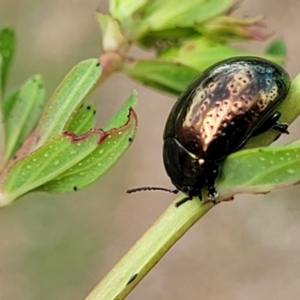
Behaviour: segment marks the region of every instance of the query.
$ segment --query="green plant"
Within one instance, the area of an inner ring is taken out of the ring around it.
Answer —
[[[9,93],[5,93],[5,85],[15,45],[15,34],[13,28],[4,28],[0,33],[1,42],[2,66],[1,70],[2,86],[2,129],[1,184],[0,207],[4,207],[28,192],[37,191],[43,191],[61,193],[76,191],[90,185],[108,170],[120,157],[129,146],[135,134],[136,128],[136,115],[132,108],[136,101],[136,94],[133,92],[116,115],[100,129],[95,129],[96,111],[94,106],[85,104],[85,100],[88,95],[96,86],[101,77],[102,69],[98,59],[90,59],[82,62],[75,66],[65,78],[46,105],[44,88],[41,76],[37,75],[31,77],[21,86]]]
[[[260,18],[240,19],[228,15],[236,1],[230,0],[217,0],[211,1],[195,0],[174,5],[174,0],[162,1],[138,0],[111,0],[109,14],[98,14],[98,20],[102,29],[103,49],[99,59],[86,60],[74,67],[54,93],[46,106],[42,78],[36,74],[20,87],[10,92],[6,92],[6,84],[15,46],[15,34],[13,28],[5,28],[0,32],[2,117],[0,131],[1,163],[2,171],[0,177],[0,206],[6,206],[30,191],[71,192],[83,188],[96,180],[110,168],[130,145],[136,131],[136,116],[132,109],[136,100],[135,92],[130,96],[116,116],[100,129],[93,129],[95,120],[94,106],[85,104],[88,94],[114,72],[120,71],[146,85],[174,95],[180,94],[192,80],[209,65],[225,58],[253,53],[230,46],[232,40],[264,39],[266,35],[260,29],[261,22]],[[123,299],[184,233],[213,206],[208,202],[191,201],[178,209],[172,204],[161,217],[86,299]],[[218,183],[219,201],[225,201],[240,193],[263,193],[299,182],[300,170],[298,160],[300,154],[299,141],[285,147],[263,148],[273,142],[274,134],[269,132],[260,137],[253,139],[244,150],[231,155],[226,161]],[[280,107],[283,114],[282,121],[290,123],[299,115],[299,95],[300,77],[295,77],[288,98]],[[274,41],[262,56],[278,63],[283,63],[285,52],[283,41]],[[152,51],[154,55],[136,59],[129,54],[133,44]],[[249,163],[241,171],[248,176],[242,176],[238,167],[246,159]]]

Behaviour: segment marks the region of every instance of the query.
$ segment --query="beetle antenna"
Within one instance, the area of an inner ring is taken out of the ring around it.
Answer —
[[[176,194],[180,191],[176,189],[171,189],[160,187],[144,186],[145,187],[140,187],[129,189],[125,192],[129,194],[131,193],[143,191],[163,191],[171,193]]]

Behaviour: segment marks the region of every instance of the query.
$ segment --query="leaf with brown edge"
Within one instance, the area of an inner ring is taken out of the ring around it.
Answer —
[[[126,124],[119,128],[110,130],[106,132],[104,137],[96,149],[75,165],[51,181],[37,188],[36,190],[40,190],[58,193],[62,193],[80,190],[96,181],[110,169],[120,158],[129,147],[133,139],[136,132],[137,120],[136,115],[133,109],[130,109],[130,113]]]
[[[29,192],[41,190],[53,192],[70,192],[84,187],[92,183],[107,171],[120,157],[130,145],[136,131],[137,119],[134,110],[130,109],[128,119],[122,127],[110,130],[106,132],[100,129],[93,129],[82,135],[76,135],[70,132],[64,132],[56,136],[42,147],[35,151],[26,157],[17,161],[6,170],[0,179],[1,183],[0,207],[10,204],[12,201]]]
[[[47,182],[52,180],[79,162],[97,148],[99,142],[103,140],[106,134],[101,130],[92,130],[82,135],[76,136],[75,134],[67,132],[62,133],[56,136],[42,147],[33,152],[28,156],[14,163],[3,175],[4,180],[2,181],[1,186],[2,193],[13,200]]]
[[[88,105],[82,105],[74,115],[69,123],[65,129],[67,131],[73,132],[78,135],[86,132],[95,127],[96,117],[96,107],[93,103]]]
[[[51,140],[55,136],[61,133],[70,122],[74,114],[89,94],[95,87],[102,73],[102,68],[98,59],[89,59],[79,63],[69,72],[53,94],[41,118],[36,131],[37,137],[35,145],[32,145],[32,149],[36,149]]]

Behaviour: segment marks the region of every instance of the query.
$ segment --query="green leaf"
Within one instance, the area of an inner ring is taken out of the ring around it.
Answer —
[[[85,134],[80,136],[67,132],[58,135],[45,145],[29,155],[13,164],[7,172],[2,188],[2,192],[10,199],[14,199],[42,185],[58,176],[79,162],[92,152],[106,135],[102,130],[92,130]]]
[[[141,47],[153,49],[154,48],[158,50],[159,51],[167,49],[173,46],[173,45],[177,45],[184,40],[185,40],[192,36],[199,35],[199,34],[195,28],[189,28],[175,28],[158,31],[151,31],[139,38],[137,42]]]
[[[20,88],[17,88],[5,96],[2,108],[5,121],[6,122],[18,99],[20,91]]]
[[[148,86],[153,87],[159,90],[177,95],[178,95],[199,75],[198,71],[190,67],[175,62],[158,60],[152,59],[154,60],[148,59],[150,60],[140,60],[130,63],[126,63],[123,68],[124,72],[131,77],[143,83]]]
[[[170,48],[165,52],[161,53],[160,58],[167,60],[172,60],[194,68],[201,72],[210,66],[217,62],[231,57],[236,56],[250,55],[250,52],[231,47],[223,43],[216,42],[208,39],[204,37],[198,37],[189,39],[181,46],[177,46]]]
[[[129,97],[127,99],[123,105],[120,109],[102,128],[106,131],[123,126],[127,122],[128,118],[128,113],[130,109],[131,108],[135,107],[137,102],[137,95],[136,91],[133,91]]]
[[[61,133],[67,125],[70,118],[76,110],[82,103],[87,96],[94,88],[100,78],[102,69],[98,60],[96,59],[90,59],[80,63],[72,69],[54,93],[49,102],[38,126],[37,133],[39,142],[34,148],[36,149],[47,142],[53,137]]]
[[[167,0],[162,1],[160,0],[152,1],[151,7],[149,4],[149,11],[143,15],[143,21],[148,31],[157,31],[174,28],[183,27],[192,27],[196,23],[203,22],[228,10],[235,2],[235,0],[212,0],[208,1],[204,0],[191,0],[187,1]]]
[[[78,163],[68,170],[53,180],[36,189],[49,192],[62,193],[80,190],[96,181],[110,169],[120,158],[129,147],[135,135],[137,122],[136,120],[136,116],[133,110],[130,110],[129,118],[126,124],[120,128],[109,130],[97,148]]]
[[[10,68],[15,50],[15,32],[13,28],[14,27],[5,27],[0,30],[0,53],[2,57],[3,61],[2,63],[2,67],[0,71],[1,75],[1,88],[2,94],[4,94],[7,80]]]
[[[298,140],[297,142],[286,146],[258,148],[240,151],[231,155],[227,158],[222,170],[220,178],[218,182],[218,192],[224,197],[227,195],[233,195],[241,193],[249,193],[253,194],[258,193],[265,193],[276,189],[298,184],[300,176],[300,143]]]
[[[269,45],[266,51],[266,54],[274,56],[278,56],[284,58],[286,55],[286,46],[284,41],[282,40],[275,40]]]
[[[90,130],[94,127],[96,119],[96,109],[95,105],[82,105],[79,109],[77,113],[73,116],[70,122],[65,129],[67,131],[73,132],[77,135],[83,134]]]
[[[129,146],[134,138],[137,122],[135,112],[130,108],[129,115],[122,127],[106,131],[93,129],[82,135],[78,136],[71,132],[65,132],[55,137],[45,145],[26,157],[17,161],[3,174],[3,178],[0,197],[0,207],[10,204],[14,200],[22,195],[34,190],[42,190],[54,192],[67,192],[80,189],[92,183],[107,171],[121,156]]]
[[[199,37],[195,38],[191,38],[185,41],[183,45],[179,46],[175,46],[160,54],[159,58],[166,60],[171,60],[193,68],[201,72],[212,65],[222,60],[236,56],[245,56],[254,55],[251,52],[232,47],[220,42],[213,41],[205,37]],[[258,56],[277,62],[279,61],[282,62],[282,57],[271,56],[263,55],[258,55]]]
[[[170,47],[166,50],[158,55],[158,59],[144,59],[125,63],[122,71],[133,78],[153,88],[176,95],[179,95],[199,74],[212,65],[222,60],[236,56],[246,56],[253,55],[251,52],[231,47],[223,43],[211,40],[204,37],[191,38],[186,40],[183,45]],[[259,56],[281,64],[283,56],[260,55]]]
[[[6,105],[6,114],[9,110],[9,115],[6,116],[6,140],[5,159],[8,160],[22,144],[26,138],[36,126],[39,120],[45,105],[45,91],[43,82],[41,76],[37,75],[30,78],[22,87],[19,92],[13,93],[8,100],[11,102],[9,107]],[[13,102],[15,104],[11,106]]]

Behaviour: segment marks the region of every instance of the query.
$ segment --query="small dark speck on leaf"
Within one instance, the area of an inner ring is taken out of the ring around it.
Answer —
[[[96,114],[96,110],[95,111],[94,109],[93,114]]]
[[[126,285],[128,285],[134,281],[138,275],[138,273],[137,273],[133,275],[132,275]]]
[[[132,142],[133,140],[130,136],[128,139],[129,142]]]
[[[74,186],[73,189],[75,191],[77,191],[77,186]]]
[[[87,110],[90,110],[91,108],[91,106],[87,106]]]
[[[14,155],[13,158],[13,160],[17,159],[17,155]]]
[[[258,149],[259,152],[263,152],[263,150],[262,149]]]
[[[100,62],[99,61],[96,65],[98,68],[100,66]]]

